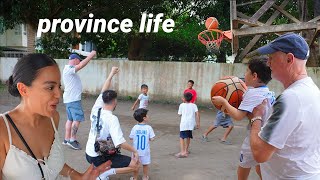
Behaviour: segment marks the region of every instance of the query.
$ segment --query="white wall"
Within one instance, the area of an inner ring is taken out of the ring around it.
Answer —
[[[194,87],[198,93],[198,102],[204,104],[210,104],[210,93],[212,85],[222,76],[233,75],[240,77],[244,77],[245,65],[241,64],[222,64],[206,63],[166,62],[139,61],[117,60],[109,60],[93,60],[83,69],[79,71],[85,93],[94,94],[98,94],[112,66],[118,66],[120,69],[120,73],[114,77],[112,87],[117,91],[119,95],[124,97],[131,96],[135,98],[139,95],[141,84],[146,83],[149,87],[149,94],[152,100],[157,100],[175,102],[179,102],[183,91],[186,87],[187,82],[190,78],[195,81]],[[17,60],[13,58],[0,58],[0,81],[6,81],[11,74],[13,67]],[[308,74],[312,77],[316,84],[320,87],[320,68],[308,68]],[[269,84],[269,88],[279,95],[283,89],[282,85],[277,81],[272,80]],[[68,60],[56,59],[62,72],[65,63],[67,65]]]

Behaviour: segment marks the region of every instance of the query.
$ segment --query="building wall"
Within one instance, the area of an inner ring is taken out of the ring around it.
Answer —
[[[12,47],[21,48],[26,48],[27,46],[27,34],[26,32],[23,24],[18,24],[14,29],[10,29],[6,30],[3,34],[0,35],[0,46]]]
[[[27,24],[19,24],[21,25],[17,25],[14,29],[10,29],[6,30],[3,34],[0,34],[0,46],[11,48],[24,51],[31,52],[35,52],[35,37],[36,31],[31,25]],[[17,52],[11,52],[14,53],[19,53]]]
[[[116,60],[106,59],[108,60],[93,60],[83,69],[78,72],[80,76],[83,84],[83,92],[91,94],[99,94],[102,86],[112,66],[118,66],[120,70],[119,74],[114,77],[111,88],[116,90],[120,96],[125,97],[130,96],[136,98],[140,92],[140,86],[144,83],[149,86],[149,94],[152,100],[172,102],[181,102],[182,93],[186,87],[187,82],[190,78],[195,81],[194,87],[198,93],[198,103],[205,104],[210,104],[210,93],[212,85],[222,76],[233,75],[240,77],[244,77],[245,65],[241,64],[221,64],[209,63],[163,62]],[[4,81],[8,79],[17,60],[13,58],[0,58],[0,80]],[[320,88],[320,67],[316,68],[308,68],[308,74]],[[275,92],[278,96],[283,90],[282,85],[277,81],[272,80],[269,84],[269,88]],[[64,65],[69,61],[65,59],[56,59],[62,73]]]

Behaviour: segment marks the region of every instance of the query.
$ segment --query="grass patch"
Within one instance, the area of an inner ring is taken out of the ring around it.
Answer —
[[[5,84],[1,83],[0,84],[0,92],[2,92],[6,90],[7,88]]]
[[[134,98],[131,96],[119,96],[118,98],[119,100],[130,101],[134,101]]]

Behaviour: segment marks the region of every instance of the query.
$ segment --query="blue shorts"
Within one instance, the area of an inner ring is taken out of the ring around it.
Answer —
[[[184,139],[187,138],[193,138],[192,131],[191,130],[188,130],[184,131],[180,131],[180,138]]]
[[[223,126],[221,127],[226,128],[230,126],[233,126],[233,123],[231,117],[220,111],[218,111],[216,116],[216,120],[214,122],[214,127]]]
[[[85,117],[84,119],[84,114],[81,103],[81,99],[80,101],[71,102],[69,103],[65,103],[66,107],[66,109],[68,120],[73,121],[77,121],[81,122],[84,121]]]
[[[109,160],[111,160],[112,163],[111,168],[120,168],[127,167],[129,166],[131,161],[131,157],[119,154],[118,154],[111,156],[102,156],[92,157],[87,154],[86,153],[86,158],[88,162],[88,163],[92,164],[93,163],[95,167],[97,167],[102,164],[108,161]]]

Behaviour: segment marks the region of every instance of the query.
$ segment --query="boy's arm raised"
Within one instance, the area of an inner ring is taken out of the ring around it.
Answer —
[[[112,67],[112,69],[102,88],[101,93],[102,93],[110,88],[112,77],[119,72],[119,68],[117,67]]]
[[[229,103],[227,100],[220,96],[216,96],[212,97],[212,102],[216,105],[220,106],[221,104],[222,108],[220,109],[225,109],[227,110],[227,114],[231,116],[234,119],[238,121],[239,121],[246,117],[248,113],[248,112],[243,111],[239,110],[231,105]]]

